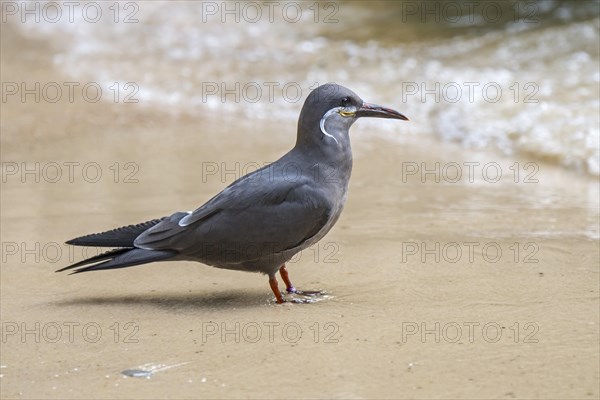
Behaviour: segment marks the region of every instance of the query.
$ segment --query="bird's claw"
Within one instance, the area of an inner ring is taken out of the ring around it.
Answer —
[[[324,296],[326,292],[320,291],[305,291],[294,289],[294,292],[289,292],[287,297],[289,302],[293,303],[302,304],[313,303],[321,300],[320,297]]]
[[[321,296],[325,294],[325,292],[321,290],[317,290],[311,291],[309,290],[305,291],[294,289],[294,291],[293,293],[298,295],[305,296],[315,297],[316,296]]]
[[[293,293],[288,288],[286,296],[282,296],[281,301],[275,300],[277,304],[291,303],[296,304],[305,304],[314,303],[322,300],[329,297],[325,292],[321,290],[311,291],[305,291],[294,289]]]

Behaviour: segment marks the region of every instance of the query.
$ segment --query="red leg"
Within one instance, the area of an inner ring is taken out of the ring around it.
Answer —
[[[277,300],[277,304],[282,304],[284,301],[281,293],[278,287],[278,283],[275,276],[270,276],[269,279],[269,283],[272,290]]]
[[[296,290],[291,282],[290,277],[289,279],[289,274],[285,266],[285,264],[283,264],[280,268],[279,272],[283,280],[286,285],[286,289],[288,293],[294,293],[297,291]]]

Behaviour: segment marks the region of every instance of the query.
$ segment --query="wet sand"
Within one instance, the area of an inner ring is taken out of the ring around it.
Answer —
[[[524,183],[526,159],[512,160],[493,154],[471,152],[427,138],[391,143],[368,138],[372,124],[357,123],[352,131],[355,162],[348,203],[339,223],[322,242],[289,265],[297,288],[325,290],[330,296],[316,303],[275,305],[265,276],[219,270],[193,263],[175,262],[74,276],[52,272],[82,257],[80,249],[72,253],[61,242],[76,236],[195,208],[235,178],[238,172],[220,176],[223,167],[244,169],[276,159],[294,144],[295,127],[266,121],[240,121],[228,114],[175,116],[134,104],[63,102],[54,104],[10,101],[2,104],[2,159],[5,174],[8,162],[40,163],[39,183],[35,175],[6,175],[1,194],[2,248],[1,287],[2,336],[0,368],[1,398],[591,398],[599,398],[599,304],[598,181],[538,163],[537,182]],[[48,63],[49,50],[28,41],[18,52],[3,40],[2,81],[68,81]],[[454,162],[466,173],[465,162],[498,163],[504,176],[497,184],[483,180],[480,168],[474,181],[449,182]],[[71,183],[64,162],[98,163],[103,175],[95,183],[77,167]],[[407,168],[437,163],[449,174],[407,175]],[[149,379],[123,376],[121,370],[158,368]],[[53,162],[63,166],[61,179],[54,183],[49,165]],[[520,162],[519,184],[509,167]]]

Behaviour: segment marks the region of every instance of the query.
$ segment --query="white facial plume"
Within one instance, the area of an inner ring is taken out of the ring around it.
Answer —
[[[343,107],[339,106],[331,109],[324,114],[320,121],[320,128],[323,134],[327,137],[332,138],[335,142],[339,144],[337,138],[333,135],[327,132],[325,125],[328,119],[335,118],[339,124],[349,127],[352,123],[355,116],[356,111],[355,107]]]

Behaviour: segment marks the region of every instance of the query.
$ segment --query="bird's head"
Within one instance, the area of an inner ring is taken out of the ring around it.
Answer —
[[[395,110],[374,104],[364,102],[357,94],[345,87],[332,83],[328,83],[318,87],[311,92],[303,105],[298,124],[298,142],[312,142],[316,139],[330,141],[339,144],[340,140],[347,140],[348,131],[351,125],[360,117],[370,117],[408,120],[408,118]]]

